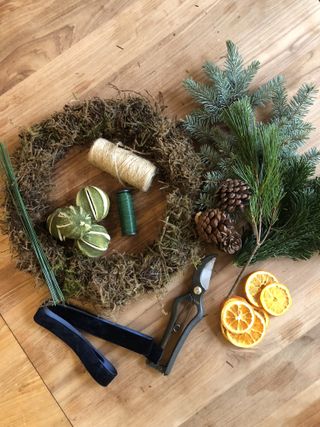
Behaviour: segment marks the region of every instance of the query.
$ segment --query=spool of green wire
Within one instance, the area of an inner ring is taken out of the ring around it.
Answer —
[[[136,220],[133,202],[133,198],[130,189],[125,189],[117,192],[117,201],[120,218],[122,233],[125,236],[131,236],[136,234],[137,232]]]

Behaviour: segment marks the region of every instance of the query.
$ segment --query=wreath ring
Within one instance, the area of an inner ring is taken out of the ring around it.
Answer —
[[[200,190],[203,171],[200,158],[193,148],[192,142],[183,129],[180,123],[169,119],[163,113],[163,106],[149,98],[134,94],[125,95],[119,94],[117,98],[107,99],[96,98],[65,106],[63,110],[23,131],[19,136],[20,144],[13,156],[13,162],[22,195],[34,225],[40,241],[66,297],[91,303],[101,309],[109,311],[150,290],[159,290],[167,285],[172,275],[189,263],[197,260],[201,251],[195,235],[193,222],[194,210],[194,202]],[[149,159],[155,163],[159,171],[160,178],[170,186],[168,197],[163,229],[159,239],[138,254],[120,253],[113,253],[106,257],[90,259],[62,245],[51,237],[46,229],[45,222],[47,215],[53,210],[48,201],[48,195],[52,188],[53,173],[57,162],[63,158],[73,146],[88,146],[98,137],[121,141],[134,150],[147,154]],[[30,246],[10,197],[6,197],[7,230],[13,249],[17,256],[17,266],[32,273],[37,277],[41,278],[41,272]]]

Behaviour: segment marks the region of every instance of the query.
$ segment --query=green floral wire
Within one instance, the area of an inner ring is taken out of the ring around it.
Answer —
[[[64,302],[64,296],[60,288],[56,278],[48,260],[38,239],[31,220],[21,195],[11,161],[7,150],[4,144],[0,142],[0,164],[5,173],[8,184],[8,189],[18,213],[26,233],[31,243],[32,247],[40,265],[43,274],[51,294],[53,303],[56,304],[60,302]]]

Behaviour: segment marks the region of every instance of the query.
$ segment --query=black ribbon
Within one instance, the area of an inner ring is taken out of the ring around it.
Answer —
[[[83,364],[94,379],[102,386],[106,386],[117,376],[117,371],[110,361],[81,334],[80,330],[90,333],[90,334],[128,349],[145,356],[150,362],[157,364],[161,357],[163,352],[162,348],[156,343],[152,337],[132,329],[97,316],[70,305],[57,304],[52,306],[43,306],[39,308],[34,317],[35,322],[44,327],[50,331],[62,340],[76,353]]]

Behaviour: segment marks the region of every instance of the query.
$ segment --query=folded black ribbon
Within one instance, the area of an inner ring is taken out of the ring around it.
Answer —
[[[117,375],[117,371],[110,361],[83,336],[80,331],[81,330],[108,341],[145,356],[152,363],[157,364],[162,356],[163,350],[154,340],[152,337],[132,329],[94,315],[70,305],[59,304],[52,306],[43,306],[39,308],[34,317],[35,322],[44,327],[50,331],[66,343],[77,355],[87,370],[98,383],[103,386],[107,386]]]

